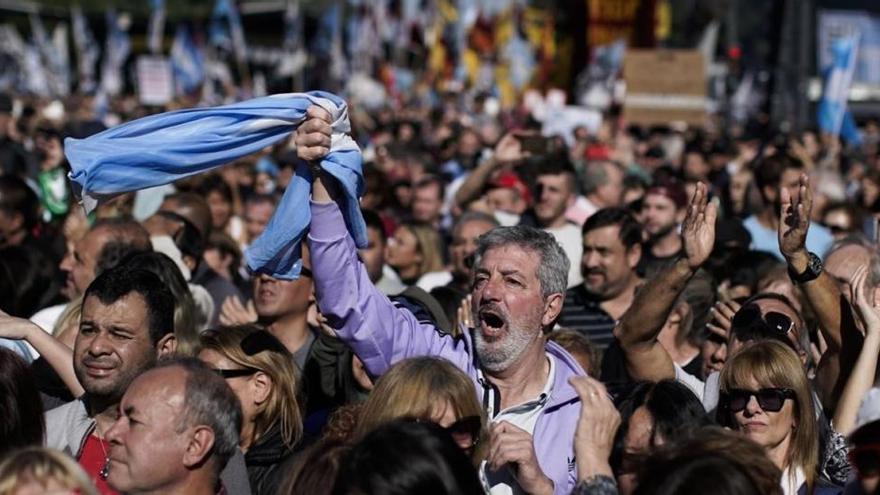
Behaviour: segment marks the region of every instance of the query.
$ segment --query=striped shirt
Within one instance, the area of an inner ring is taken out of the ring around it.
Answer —
[[[566,291],[565,300],[561,314],[557,322],[560,326],[577,331],[586,336],[601,352],[613,341],[613,330],[617,321],[600,307],[600,301],[586,292],[585,287],[581,284]]]

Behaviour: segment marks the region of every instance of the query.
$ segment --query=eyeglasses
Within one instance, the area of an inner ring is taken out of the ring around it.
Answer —
[[[849,450],[848,456],[850,463],[856,470],[861,477],[866,477],[875,476],[880,473],[880,444],[874,443],[875,444],[855,445]]]
[[[266,330],[259,330],[251,333],[242,339],[240,346],[245,355],[252,356],[264,351],[270,351],[280,353],[288,356],[291,352],[274,336]]]
[[[259,371],[258,369],[254,368],[245,368],[241,369],[214,369],[212,370],[223,378],[227,379],[252,375]]]
[[[735,413],[744,410],[747,406],[752,397],[755,397],[761,409],[766,412],[779,412],[783,407],[786,399],[790,399],[794,400],[796,397],[794,390],[786,388],[763,388],[757,391],[741,389],[732,389],[722,393],[722,398],[726,406],[730,411]]]
[[[734,333],[751,338],[761,336],[774,337],[784,342],[797,351],[795,340],[789,337],[795,328],[794,321],[785,314],[774,311],[769,311],[762,314],[760,307],[755,304],[748,304],[737,311],[731,322]]]

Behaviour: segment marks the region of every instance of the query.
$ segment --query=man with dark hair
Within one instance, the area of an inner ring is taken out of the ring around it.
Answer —
[[[641,236],[641,226],[627,210],[620,208],[601,209],[590,217],[583,226],[583,255],[580,265],[584,283],[568,290],[562,312],[558,321],[559,325],[578,331],[586,336],[600,349],[604,350],[612,342],[615,323],[630,306],[641,280],[636,270],[642,255]]]
[[[0,247],[26,245],[32,238],[32,231],[39,221],[39,200],[35,192],[20,178],[10,175],[0,176]]]
[[[118,416],[119,401],[133,379],[156,362],[160,357],[173,355],[177,343],[173,332],[174,296],[155,274],[144,270],[128,268],[123,265],[103,272],[89,285],[84,295],[80,325],[73,351],[74,371],[85,392],[81,398],[46,413],[47,445],[66,452],[76,458],[102,491],[106,492],[107,443],[104,436]]]
[[[242,419],[239,401],[226,382],[199,360],[192,358],[166,360],[135,378],[120,401],[118,417],[105,435],[109,443],[107,483],[114,489],[129,494],[145,494],[149,493],[211,495],[218,493],[220,471],[237,450]]]
[[[581,231],[577,225],[567,220],[565,215],[568,208],[574,204],[576,196],[575,173],[573,166],[562,156],[542,157],[538,165],[537,180],[537,189],[533,210],[537,225],[545,231],[551,234],[560,243],[569,259],[570,269],[568,276],[568,288],[574,287],[583,281],[578,265],[582,254],[582,244]]]
[[[394,274],[392,269],[385,264],[385,250],[387,242],[387,237],[381,217],[373,210],[362,210],[367,229],[368,246],[360,250],[360,257],[366,268],[371,282],[386,295],[398,294],[407,288]]]
[[[411,214],[414,221],[425,224],[433,228],[438,229],[442,226],[440,223],[445,192],[445,185],[443,181],[440,177],[432,175],[426,175],[414,183],[413,188],[413,194],[411,206]]]
[[[800,177],[806,171],[803,162],[786,154],[778,153],[762,160],[754,170],[755,182],[763,201],[763,209],[756,214],[744,219],[743,224],[752,237],[752,249],[771,253],[780,259],[784,259],[777,240],[777,232],[782,202],[779,188],[786,187],[792,197],[797,198]],[[833,237],[827,228],[811,222],[806,245],[808,251],[823,256],[833,243]]]
[[[646,240],[646,248],[643,253],[643,263],[645,276],[649,277],[664,266],[672,262],[682,254],[683,244],[679,231],[679,227],[686,214],[687,199],[684,188],[678,181],[668,181],[653,186],[647,190],[642,202],[641,215],[642,225]]]

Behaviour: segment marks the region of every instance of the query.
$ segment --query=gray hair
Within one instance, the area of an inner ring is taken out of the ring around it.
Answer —
[[[539,256],[537,274],[541,284],[542,294],[545,298],[554,293],[565,294],[570,262],[565,252],[553,236],[547,232],[532,227],[519,225],[511,227],[498,227],[480,236],[477,241],[474,266],[479,266],[485,253],[491,249],[513,245],[525,250],[530,250]]]
[[[864,248],[869,253],[869,263],[868,284],[872,287],[876,287],[880,286],[880,255],[878,255],[878,246],[869,240],[865,235],[859,233],[855,233],[846,236],[839,240],[833,243],[823,257],[823,259],[827,259],[834,252],[846,247],[853,246]]]
[[[242,415],[240,402],[224,379],[215,373],[199,359],[188,357],[180,357],[160,361],[154,369],[175,367],[180,368],[186,373],[183,416],[178,431],[197,425],[207,425],[214,433],[213,457],[215,458],[214,468],[218,474],[234,454],[239,444]]]

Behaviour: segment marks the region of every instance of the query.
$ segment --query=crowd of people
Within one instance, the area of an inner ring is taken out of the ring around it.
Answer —
[[[339,142],[328,111],[314,105],[287,140],[209,172],[117,196],[85,215],[69,173],[64,137],[84,138],[102,130],[85,95],[69,98],[63,112],[27,95],[0,95],[0,446],[0,495],[33,493],[342,494],[688,494],[714,490],[722,494],[875,494],[880,484],[880,388],[874,388],[880,349],[880,227],[880,127],[868,122],[858,148],[819,132],[781,133],[759,116],[740,126],[710,118],[704,128],[625,126],[612,111],[598,129],[575,128],[570,135],[542,136],[537,122],[521,106],[495,113],[480,95],[450,92],[432,106],[415,99],[371,112],[350,101],[350,135],[361,147],[364,189],[359,203],[368,241],[359,248],[342,185],[320,165]],[[264,232],[294,176],[309,171],[309,222],[298,278],[249,269],[244,253]],[[114,117],[128,122],[152,111],[123,98],[114,101]]]

